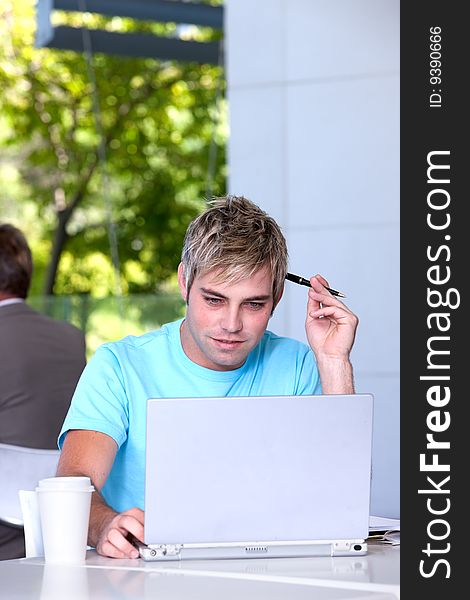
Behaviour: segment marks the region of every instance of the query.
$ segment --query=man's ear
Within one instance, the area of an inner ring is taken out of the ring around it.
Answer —
[[[178,284],[180,291],[181,294],[184,301],[187,302],[187,295],[188,297],[186,286],[186,279],[184,271],[184,267],[183,263],[179,263],[177,276],[178,274]]]

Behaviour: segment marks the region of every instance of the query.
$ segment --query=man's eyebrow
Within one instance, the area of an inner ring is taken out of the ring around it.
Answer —
[[[200,290],[205,294],[219,297],[225,299],[227,299],[227,297],[220,293],[215,291],[208,288],[201,287]]]
[[[245,302],[256,301],[266,301],[271,299],[272,297],[272,295],[258,295],[260,296],[256,296],[244,299]]]
[[[266,301],[271,299],[273,295],[270,294],[266,295],[259,295],[243,299],[244,302],[262,301]],[[214,296],[223,299],[228,299],[227,297],[219,292],[212,290],[208,288],[201,287],[200,289],[203,294]]]

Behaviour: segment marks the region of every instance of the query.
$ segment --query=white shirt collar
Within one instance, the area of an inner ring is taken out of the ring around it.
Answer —
[[[24,299],[22,298],[7,298],[9,299],[1,300],[0,301],[0,307],[9,305],[13,304],[24,303]]]

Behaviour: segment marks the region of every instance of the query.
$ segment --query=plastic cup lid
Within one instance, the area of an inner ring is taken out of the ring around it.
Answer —
[[[59,490],[72,491],[94,491],[94,486],[91,485],[91,481],[89,477],[76,477],[72,476],[70,477],[52,477],[39,480],[36,490],[39,491]]]

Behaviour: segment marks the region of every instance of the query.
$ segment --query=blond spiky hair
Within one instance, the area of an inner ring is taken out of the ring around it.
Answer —
[[[286,242],[280,228],[274,219],[245,197],[230,195],[213,199],[206,210],[189,224],[185,237],[181,259],[184,269],[186,287],[188,294],[195,277],[213,271],[217,271],[217,279],[224,282],[233,283],[248,277],[267,265],[272,275],[274,307],[280,299],[287,270],[288,255]]]

